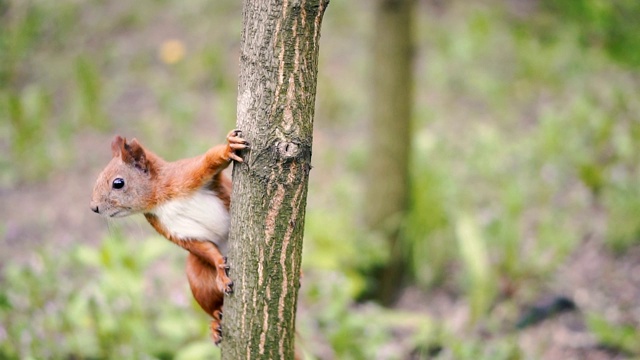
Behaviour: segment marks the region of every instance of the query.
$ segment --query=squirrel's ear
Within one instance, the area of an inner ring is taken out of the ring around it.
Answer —
[[[123,151],[125,146],[126,140],[118,135],[116,135],[111,144],[112,156],[116,157],[121,155]]]
[[[122,157],[126,162],[131,164],[142,171],[147,172],[148,170],[148,164],[146,156],[144,149],[140,143],[135,138],[128,143],[128,145],[125,141],[126,157]]]

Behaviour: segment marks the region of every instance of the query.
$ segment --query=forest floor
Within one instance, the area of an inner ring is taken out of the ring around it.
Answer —
[[[603,314],[607,321],[637,328],[640,323],[640,247],[634,247],[624,255],[616,256],[596,241],[587,239],[550,278],[546,293],[539,294],[539,301],[533,304],[524,304],[519,311],[523,315],[535,307],[548,308],[551,301],[560,297],[572,300],[577,308],[552,314],[522,329],[516,329],[515,324],[505,324],[501,331],[491,333],[483,329],[474,329],[478,337],[483,338],[489,343],[502,336],[510,339],[520,347],[522,356],[528,359],[625,359],[633,357],[621,350],[606,346],[589,330],[587,313]],[[404,293],[397,306],[401,309],[426,313],[436,321],[444,323],[453,333],[468,334],[469,330],[464,328],[468,322],[468,304],[464,303],[459,297],[443,288],[436,289],[427,295],[414,288],[409,288]],[[636,343],[640,340],[629,337],[627,343]]]
[[[572,299],[578,309],[554,315],[519,331],[507,324],[500,332],[489,332],[481,328],[469,330],[464,327],[468,324],[468,304],[445,285],[426,294],[413,286],[405,289],[395,308],[403,311],[427,315],[435,321],[441,323],[453,333],[468,336],[470,332],[481,338],[485,337],[488,343],[501,336],[510,338],[520,349],[525,358],[562,359],[624,359],[629,358],[624,352],[604,346],[586,325],[586,312],[602,314],[608,322],[640,326],[640,246],[635,246],[622,255],[615,255],[597,239],[586,239],[549,278],[546,293],[539,296],[541,302],[561,296]],[[5,232],[3,250],[0,254],[0,263],[28,261],[36,249],[53,247],[62,252],[80,242],[97,246],[108,232],[109,223],[89,210],[90,195],[94,180],[100,169],[99,164],[107,162],[109,156],[105,146],[96,149],[96,144],[108,144],[110,140],[106,135],[89,133],[78,137],[76,147],[85,153],[73,169],[57,173],[44,182],[37,182],[0,189],[3,204],[0,208],[0,218],[5,219]],[[146,237],[154,232],[141,221],[125,221],[124,230],[132,240]],[[404,346],[407,333],[397,332],[387,351],[396,354],[404,353],[409,359],[413,350]],[[435,354],[442,352],[443,358],[451,358],[446,349],[440,349],[437,344],[429,344]],[[326,354],[315,354],[323,359],[333,358],[332,353],[327,347]],[[537,304],[522,305],[522,313]],[[173,281],[179,281],[183,274],[175,274]],[[301,304],[301,311],[305,312],[305,305]],[[39,209],[35,218],[34,209]]]

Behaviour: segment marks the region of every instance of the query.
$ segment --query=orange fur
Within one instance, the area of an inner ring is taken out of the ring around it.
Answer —
[[[215,146],[202,155],[173,162],[167,162],[152,152],[146,149],[135,139],[129,142],[119,136],[115,137],[111,146],[113,158],[98,178],[93,193],[91,207],[93,211],[109,217],[119,217],[141,212],[155,230],[166,238],[189,252],[186,267],[187,277],[194,297],[205,312],[212,316],[211,327],[213,340],[217,345],[221,340],[221,322],[224,294],[233,292],[233,283],[228,276],[228,267],[225,256],[220,252],[219,245],[228,239],[199,239],[184,237],[172,232],[153,212],[157,207],[172,201],[186,198],[205,188],[207,196],[215,196],[220,200],[228,214],[230,204],[231,182],[222,172],[229,164],[231,160],[243,161],[234,151],[248,148],[247,142],[238,136],[240,131],[234,130],[227,135],[227,144]],[[115,188],[115,179],[122,180],[123,184],[122,188]]]

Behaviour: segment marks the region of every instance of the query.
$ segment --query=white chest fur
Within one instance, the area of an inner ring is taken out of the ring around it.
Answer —
[[[171,235],[181,239],[205,240],[215,242],[223,252],[226,247],[226,241],[228,236],[229,226],[229,215],[227,210],[222,201],[216,196],[215,192],[209,190],[201,189],[192,195],[187,197],[172,200],[155,208],[152,212],[155,214]]]

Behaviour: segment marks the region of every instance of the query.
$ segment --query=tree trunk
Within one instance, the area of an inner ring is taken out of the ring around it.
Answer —
[[[230,276],[235,284],[235,292],[225,299],[224,309],[222,355],[224,359],[294,359],[294,329],[299,281],[308,179],[311,157],[313,121],[317,77],[318,47],[322,17],[329,0],[244,0],[237,115],[238,127],[252,147],[243,153],[245,163],[234,165],[229,254]]]
[[[370,148],[364,213],[369,230],[386,238],[390,255],[389,261],[377,274],[377,288],[373,293],[383,304],[388,305],[393,302],[402,282],[404,270],[403,252],[399,237],[401,221],[408,205],[409,173],[408,169],[411,133],[410,127],[413,99],[413,76],[412,59],[413,45],[412,22],[413,0],[376,0],[374,21],[373,56],[372,113],[369,142]]]

